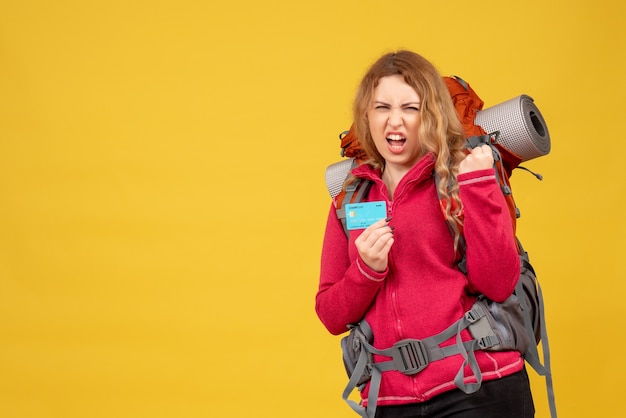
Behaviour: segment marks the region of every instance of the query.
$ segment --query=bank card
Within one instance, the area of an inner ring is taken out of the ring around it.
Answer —
[[[377,201],[373,202],[364,202],[345,205],[346,215],[346,225],[348,230],[363,229],[378,221],[387,217],[386,201]]]

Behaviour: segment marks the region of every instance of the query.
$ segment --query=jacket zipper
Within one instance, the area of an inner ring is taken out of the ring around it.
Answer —
[[[394,317],[395,322],[394,326],[397,334],[397,341],[401,340],[403,337],[402,322],[400,318],[398,300],[397,285],[396,281],[392,282],[390,287],[391,295],[391,303],[393,307]],[[393,216],[394,204],[396,200],[388,200],[389,207],[388,216]],[[389,254],[389,267],[392,268],[393,262],[393,246]]]
[[[403,331],[403,327],[399,312],[399,303],[398,298],[399,296],[397,290],[396,283],[392,283],[391,292],[392,304],[395,317],[395,324],[394,324],[397,334],[397,342],[405,338]],[[388,201],[389,207],[388,216],[392,216],[395,204],[401,199],[410,185],[415,182],[419,181],[417,178],[405,184],[404,187],[396,194],[394,193],[393,199]],[[424,396],[420,394],[416,376],[413,376],[411,380],[413,395],[420,401],[424,401]],[[392,262],[393,264],[392,257],[393,246],[389,256],[389,263],[391,268]]]

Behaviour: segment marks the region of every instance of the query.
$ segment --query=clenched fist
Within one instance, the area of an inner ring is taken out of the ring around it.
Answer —
[[[484,169],[492,168],[494,163],[493,153],[491,147],[488,145],[483,145],[472,149],[468,155],[462,160],[459,166],[459,174],[461,174]]]

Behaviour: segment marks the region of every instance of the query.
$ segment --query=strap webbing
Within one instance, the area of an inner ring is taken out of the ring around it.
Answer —
[[[553,418],[557,418],[556,404],[553,383],[553,379],[551,371],[550,351],[545,319],[543,297],[541,287],[537,281],[538,294],[540,309],[541,336],[543,355],[543,363],[545,371],[546,385],[547,393],[551,416]]]
[[[368,362],[368,357],[366,349],[361,349],[358,360],[349,381],[342,394],[342,399],[347,402],[350,407],[363,418],[368,418],[368,412],[365,407],[348,398],[356,386],[360,378],[364,372]],[[374,380],[375,368],[372,372],[372,383]],[[370,418],[373,418],[373,413]]]
[[[463,342],[461,338],[461,332],[477,321],[487,321],[485,314],[480,305],[475,305],[464,316],[439,334],[420,340],[409,339],[400,341],[392,347],[385,349],[377,349],[366,341],[360,341],[361,348],[357,362],[347,385],[343,392],[342,397],[352,409],[364,418],[373,418],[375,415],[382,374],[385,371],[395,370],[410,375],[418,373],[430,363],[454,355],[461,354],[464,360],[455,377],[454,382],[459,389],[468,394],[476,392],[480,387],[482,380],[482,374],[474,353],[477,350],[488,348],[499,343],[497,336],[491,335],[480,340],[475,339]],[[368,396],[368,404],[367,408],[347,398],[356,387],[359,380],[368,365],[369,353],[392,358],[393,360],[375,363],[371,364],[372,370]],[[417,345],[423,350],[424,357],[420,360],[411,357],[407,362],[404,348]],[[468,364],[476,380],[476,383],[465,383],[464,369]],[[456,344],[444,347],[439,345],[453,337],[456,337]],[[369,327],[364,319],[360,324]],[[407,365],[412,367],[408,370]]]
[[[337,216],[341,222],[347,237],[349,237],[349,232],[347,228],[346,212],[345,207],[347,204],[361,202],[363,201],[373,184],[373,182],[369,180],[365,180],[357,178],[354,183],[351,184],[346,187],[346,191],[342,201],[340,203],[340,207],[336,209]]]
[[[543,357],[541,361],[537,346],[534,342],[534,333],[529,311],[530,307],[526,305],[525,297],[519,297],[520,304],[524,314],[524,319],[526,331],[530,338],[531,343],[527,351],[524,355],[526,362],[541,376],[546,377],[546,388],[551,418],[557,418],[557,414],[551,366],[550,348],[545,317],[545,312],[543,295],[541,287],[538,280],[534,280],[537,287],[539,322]],[[520,251],[520,256],[522,267],[529,269],[534,273],[527,253],[523,248],[520,241],[517,239],[517,244]],[[522,295],[524,291],[520,280],[516,286],[515,293]]]

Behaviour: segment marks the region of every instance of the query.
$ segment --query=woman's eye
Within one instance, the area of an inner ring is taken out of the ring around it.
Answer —
[[[410,106],[406,108],[409,110],[412,111],[419,111],[419,108],[414,106]]]

